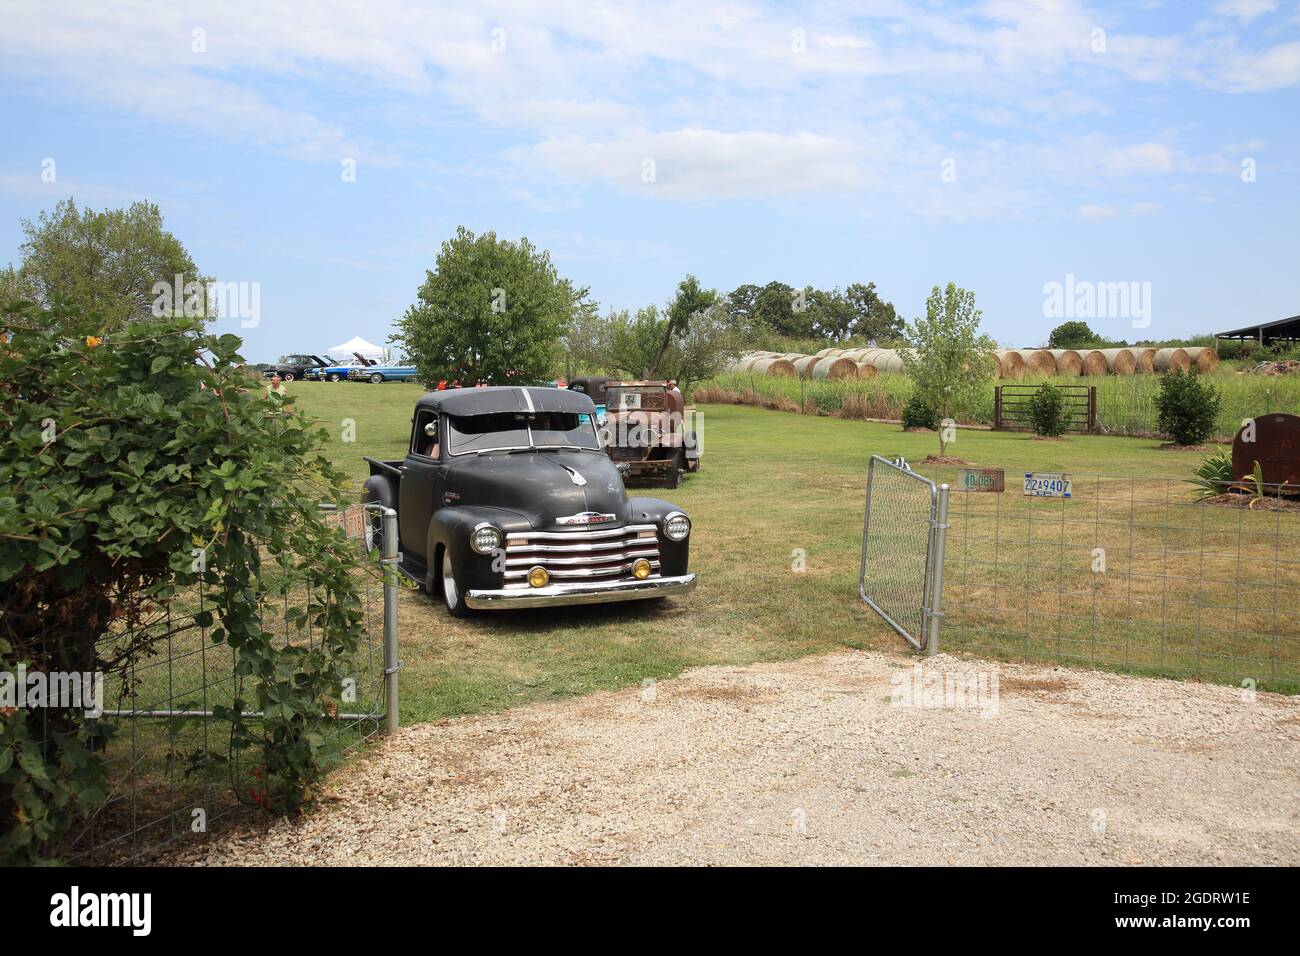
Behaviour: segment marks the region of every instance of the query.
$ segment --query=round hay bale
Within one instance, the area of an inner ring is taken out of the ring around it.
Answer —
[[[1143,347],[1133,349],[1136,357],[1137,365],[1137,370],[1139,374],[1150,374],[1154,372],[1154,358],[1158,349]]]
[[[1093,349],[1081,353],[1082,363],[1081,376],[1105,376],[1109,370],[1109,365],[1105,356],[1102,351]]]
[[[865,349],[863,354],[857,361],[861,363],[871,364],[880,373],[888,372],[895,373],[900,373],[904,371],[904,366],[900,355],[896,349]]]
[[[755,373],[779,377],[797,377],[797,372],[793,363],[787,359],[779,358],[762,358],[754,363],[751,370]]]
[[[1005,349],[995,351],[998,362],[998,376],[1005,379],[1021,379],[1025,373],[1025,363],[1019,352]]]
[[[846,350],[836,347],[828,347],[815,353],[817,357],[822,358],[841,355]]]
[[[854,378],[859,376],[859,366],[852,360],[843,356],[837,356],[828,358],[817,363],[812,372],[814,378],[823,379],[833,379]]]
[[[1057,361],[1055,357],[1050,351],[1041,349],[1033,349],[1031,350],[1017,350],[1025,364],[1026,374],[1038,376],[1052,376],[1057,374]]]
[[[1057,363],[1057,375],[1065,377],[1076,377],[1082,374],[1083,361],[1079,352],[1068,349],[1054,349],[1049,351]]]
[[[814,355],[812,356],[804,356],[793,361],[796,371],[801,378],[811,377],[814,367],[823,360],[818,356]]]
[[[868,379],[873,379],[879,376],[878,370],[872,365],[865,363],[857,363],[856,366],[858,370],[858,377]]]
[[[1163,348],[1157,350],[1153,360],[1154,369],[1158,372],[1167,372],[1171,370],[1186,372],[1190,370],[1191,361],[1186,351],[1181,348]]]
[[[1213,373],[1219,366],[1219,357],[1215,349],[1206,347],[1189,347],[1184,350],[1188,356],[1190,361],[1201,373]]]
[[[1106,361],[1108,370],[1113,374],[1120,375],[1134,375],[1137,370],[1137,360],[1132,350],[1127,348],[1113,348],[1100,350]]]

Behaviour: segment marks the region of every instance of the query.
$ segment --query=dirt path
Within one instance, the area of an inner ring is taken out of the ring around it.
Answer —
[[[698,669],[657,685],[408,729],[339,775],[333,799],[303,820],[231,836],[185,853],[176,862],[218,864],[778,864],[1300,864],[1300,700],[1262,694],[1248,701],[1239,689],[1062,669],[933,658],[921,674],[998,676],[998,694],[961,709],[905,706],[893,701],[899,679],[911,686],[914,659],[875,653],[840,653],[787,663]]]

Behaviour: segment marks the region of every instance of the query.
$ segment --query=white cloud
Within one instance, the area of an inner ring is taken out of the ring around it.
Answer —
[[[568,0],[542,5],[516,0],[483,0],[472,7],[432,7],[409,0],[321,0],[305,8],[287,0],[248,0],[192,6],[125,0],[111,9],[87,0],[62,5],[56,16],[36,4],[9,7],[0,40],[0,75],[11,74],[162,123],[201,129],[214,137],[320,163],[354,155],[360,163],[436,165],[447,115],[462,129],[485,123],[517,146],[505,158],[578,181],[610,181],[639,191],[642,158],[657,161],[656,195],[677,198],[874,192],[931,215],[986,215],[1030,205],[1085,179],[1193,175],[1209,168],[1184,158],[1172,134],[1152,133],[1150,143],[1126,143],[1121,134],[1081,135],[1082,118],[1128,112],[1136,91],[1205,88],[1262,94],[1300,84],[1300,44],[1275,34],[1272,47],[1256,47],[1221,30],[1216,35],[1123,33],[1125,7],[1114,16],[1084,0],[994,0],[948,6],[880,0],[858,6],[769,7],[752,0],[728,0],[713,7],[682,0],[653,4]],[[1222,4],[1224,17],[1245,23],[1267,12],[1262,0]],[[953,153],[963,169],[955,189],[939,188],[934,168]],[[503,175],[494,154],[477,163],[476,175]],[[527,192],[548,205],[544,182],[532,180]],[[206,53],[191,50],[194,29],[205,30]],[[422,118],[434,102],[438,120],[396,121],[403,114]],[[1096,29],[1106,29],[1105,52],[1093,52]],[[368,104],[382,99],[386,126]],[[802,50],[792,43],[794,30],[804,30]]]
[[[1261,15],[1276,10],[1276,0],[1222,0],[1214,6],[1216,12],[1226,16],[1230,16],[1248,23]]]
[[[1258,54],[1232,56],[1219,75],[1224,86],[1234,92],[1266,92],[1292,86],[1300,81],[1300,42],[1293,41],[1275,46]]]
[[[1079,207],[1078,211],[1081,217],[1089,221],[1096,221],[1115,218],[1118,216],[1118,211],[1112,205],[1094,204],[1086,204]]]
[[[759,195],[773,196],[852,191],[863,187],[865,171],[852,148],[830,137],[804,132],[785,134],[760,131],[726,132],[709,129],[683,129],[659,133],[637,130],[617,139],[595,142],[576,136],[549,138],[532,149],[532,158],[572,179],[602,179],[645,194],[679,198],[728,198]]]
[[[1167,173],[1174,169],[1174,161],[1170,148],[1163,143],[1147,142],[1115,148],[1103,159],[1103,171],[1110,175],[1123,176],[1136,174]]]

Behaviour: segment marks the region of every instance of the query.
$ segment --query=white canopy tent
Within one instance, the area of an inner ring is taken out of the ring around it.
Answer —
[[[337,359],[347,359],[352,358],[355,352],[366,358],[381,362],[387,360],[387,350],[358,336],[346,342],[328,349],[329,357]]]

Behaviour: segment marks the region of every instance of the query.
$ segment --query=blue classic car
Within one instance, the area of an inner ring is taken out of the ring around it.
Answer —
[[[348,369],[347,378],[352,381],[367,381],[378,384],[387,381],[416,381],[418,373],[414,366],[396,365],[372,365],[365,367],[356,367]]]
[[[310,369],[306,371],[303,377],[309,380],[336,382],[349,379],[352,370],[362,370],[376,363],[354,359],[347,362]]]

